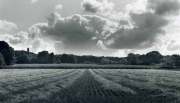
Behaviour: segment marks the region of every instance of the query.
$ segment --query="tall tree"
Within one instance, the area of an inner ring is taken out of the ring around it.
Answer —
[[[0,53],[0,67],[4,65],[5,65],[5,63],[3,55]]]
[[[14,56],[14,49],[9,46],[9,44],[4,41],[0,41],[0,52],[3,56],[6,64],[9,65],[13,62]]]
[[[49,57],[49,63],[54,63],[55,61],[55,57],[54,53],[50,53],[48,59]]]
[[[127,58],[128,64],[133,65],[137,65],[138,56],[135,54],[131,53],[127,55],[129,56]]]
[[[26,64],[30,62],[30,61],[27,55],[23,54],[22,55],[17,57],[16,60],[17,62],[15,63],[22,64]]]
[[[41,51],[43,52],[39,52],[37,56],[37,60],[39,63],[43,63],[47,64],[49,61],[49,55],[48,51]]]
[[[61,62],[64,63],[76,63],[77,60],[76,59],[74,56],[74,55],[63,54],[61,57]]]
[[[150,52],[146,54],[146,58],[147,64],[150,64],[148,65],[153,64],[159,64],[162,60],[163,56],[157,51],[154,51]]]

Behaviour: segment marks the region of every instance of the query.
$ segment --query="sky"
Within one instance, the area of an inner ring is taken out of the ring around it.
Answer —
[[[37,53],[40,51],[45,50],[59,54],[64,53],[82,55],[113,56],[117,56],[120,57],[125,56],[129,53],[135,53],[142,54],[146,53],[150,51],[158,51],[164,55],[180,54],[180,0],[0,0],[0,40],[3,40],[7,42],[14,48],[17,50],[26,50],[26,48],[30,48],[30,51]]]

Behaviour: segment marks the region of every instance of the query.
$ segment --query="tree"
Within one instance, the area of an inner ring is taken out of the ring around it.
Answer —
[[[166,68],[171,68],[171,70],[174,66],[175,68],[175,61],[173,57],[174,56],[167,56],[163,57],[163,59],[161,65]]]
[[[113,62],[108,58],[103,57],[101,60],[101,64],[111,64]]]
[[[38,62],[37,57],[34,57],[30,59],[30,63],[33,64],[39,63]]]
[[[160,64],[162,60],[163,56],[157,51],[153,51],[146,54],[146,62],[148,65],[155,64]]]
[[[4,41],[0,41],[0,52],[3,56],[6,64],[9,65],[13,62],[14,56],[14,52],[13,48],[10,47],[9,44]]]
[[[21,64],[26,64],[30,62],[30,61],[27,55],[24,54],[16,58],[16,63]]]
[[[55,55],[55,59],[54,63],[60,64],[61,62],[61,56],[59,55]]]
[[[73,55],[63,54],[61,57],[61,62],[64,63],[76,63],[76,59]]]
[[[172,55],[171,58],[172,59],[175,66],[180,66],[180,56],[178,55]]]
[[[49,63],[54,63],[55,62],[55,58],[54,53],[50,53],[48,59],[49,57]]]
[[[49,59],[49,55],[48,51],[41,51],[43,52],[39,52],[37,56],[37,60],[39,63],[43,63],[47,64],[49,60],[47,59]]]
[[[129,56],[127,58],[128,64],[133,65],[137,65],[138,63],[137,64],[138,60],[138,55],[131,53],[127,55]]]
[[[5,65],[5,63],[3,55],[0,53],[0,67],[4,65]]]

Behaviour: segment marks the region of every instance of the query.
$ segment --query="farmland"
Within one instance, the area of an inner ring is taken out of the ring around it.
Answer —
[[[132,69],[2,69],[0,72],[0,103],[180,103],[180,71],[158,70]]]

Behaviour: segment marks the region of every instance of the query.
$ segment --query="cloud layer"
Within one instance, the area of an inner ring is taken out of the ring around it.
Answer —
[[[4,20],[0,20],[0,33],[6,33],[6,32],[10,33],[14,32],[18,30],[18,27],[15,23]]]
[[[148,0],[148,7],[154,10],[155,13],[160,15],[171,14],[176,14],[177,12],[177,10],[178,12],[180,8],[180,4],[178,0]]]
[[[36,51],[44,49],[53,51],[57,51],[57,53],[61,53],[59,51],[67,53],[75,53],[79,54],[86,53],[90,53],[106,55],[115,51],[124,50],[124,52],[130,51],[150,49],[149,48],[157,49],[156,45],[160,42],[159,38],[163,36],[166,32],[165,27],[171,24],[171,19],[168,18],[179,15],[180,4],[178,0],[139,0],[131,4],[128,4],[124,12],[115,10],[115,4],[107,0],[83,0],[81,4],[82,8],[84,12],[81,14],[73,14],[70,16],[63,17],[56,11],[62,10],[63,6],[60,4],[55,7],[55,11],[47,17],[47,22],[42,23],[38,23],[31,26],[28,31],[18,31],[18,27],[16,24],[6,21],[0,21],[0,33],[7,36],[1,36],[5,39],[10,43],[19,47],[23,45],[22,44],[33,49]],[[175,42],[171,42],[166,44],[167,50],[171,51],[180,46]],[[173,45],[173,48],[170,46]]]
[[[113,10],[114,6],[114,4],[113,3],[108,1],[109,0],[83,0],[83,2],[81,4],[82,7],[85,11],[94,13],[98,12],[102,12],[106,11],[106,12],[110,10]]]
[[[48,24],[46,25],[36,25],[35,27],[39,28],[43,37],[47,38],[45,39],[50,39],[54,41],[55,42],[55,46],[57,49],[63,47],[63,50],[66,51],[82,52],[82,51],[87,53],[94,52],[96,49],[96,52],[101,51],[104,49],[102,43],[100,43],[100,39],[104,39],[102,38],[105,37],[106,28],[110,28],[110,26],[114,26],[112,24],[108,24],[108,20],[102,17],[94,15],[81,15],[77,14],[67,17],[62,17],[56,13],[52,13],[48,19]],[[59,47],[58,45],[59,43]]]
[[[138,4],[135,3],[129,4],[127,8],[127,12],[121,13],[123,12],[114,11],[114,4],[106,0],[84,0],[81,5],[82,5],[84,11],[94,13],[93,15],[85,15],[75,14],[71,16],[65,17],[61,17],[59,14],[55,13],[49,16],[47,26],[40,26],[39,28],[43,37],[50,38],[57,43],[55,43],[55,50],[63,46],[63,50],[68,51],[72,51],[77,52],[81,51],[85,52],[90,51],[88,52],[98,51],[102,52],[107,51],[123,49],[134,49],[136,50],[150,48],[158,41],[159,36],[165,33],[163,28],[168,25],[170,21],[167,17],[174,14],[178,12],[179,8],[179,2],[176,0],[143,0],[145,1],[140,0],[138,6],[142,4],[141,8],[136,9],[132,9]],[[104,11],[108,11],[107,14],[109,15],[103,15]],[[114,16],[115,18],[111,17]]]
[[[166,17],[176,14],[179,10],[180,5],[179,1],[175,0],[140,0],[135,3],[129,4],[127,7],[127,12],[124,13],[125,16],[126,14],[128,19],[117,19],[122,17],[122,15],[117,15],[115,19],[119,20],[118,27],[115,32],[111,33],[109,37],[103,42],[106,47],[116,49],[143,49],[151,47],[156,43],[159,36],[164,33],[163,27],[167,26],[170,22]],[[99,13],[97,12],[101,10],[100,8],[104,8],[103,3],[109,1],[104,0],[100,1],[96,0],[89,0],[91,1],[84,0],[82,4],[85,11],[90,12]],[[134,8],[138,5],[139,8]],[[115,15],[113,14],[108,14],[111,15]],[[118,12],[115,14],[119,14]],[[111,17],[106,17],[109,18]]]
[[[153,15],[155,14],[151,13],[146,12],[148,13],[136,14],[131,13],[131,17],[134,23],[134,27],[130,29],[119,28],[116,32],[112,34],[112,35],[109,39],[107,43],[108,47],[112,48],[121,49],[143,49],[151,47],[156,40],[157,36],[163,33],[162,27],[166,25],[167,25],[168,21],[166,20],[162,17],[158,15]]]

